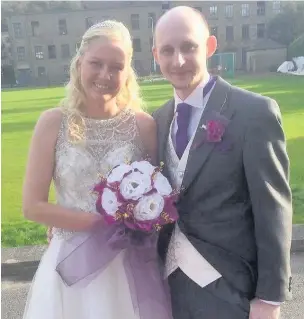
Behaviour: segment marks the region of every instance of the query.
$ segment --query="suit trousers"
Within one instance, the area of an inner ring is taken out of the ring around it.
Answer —
[[[250,310],[250,301],[244,296],[222,277],[203,288],[196,284],[179,269],[178,269],[169,276],[169,283],[171,292],[171,296],[173,316],[174,319],[248,319]]]

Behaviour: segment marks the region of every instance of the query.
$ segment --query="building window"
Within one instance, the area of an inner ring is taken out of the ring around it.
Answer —
[[[215,18],[216,16],[217,18],[218,12],[218,7],[216,6],[210,6],[209,10],[210,14],[210,16]]]
[[[257,24],[257,38],[264,38],[265,36],[266,27],[265,24]]]
[[[226,26],[226,41],[233,41],[234,39],[234,30],[233,26]]]
[[[154,29],[155,24],[156,20],[156,16],[155,13],[149,13],[148,16],[148,28],[153,29]]]
[[[273,1],[273,9],[274,13],[278,14],[279,13],[281,12],[281,1]]]
[[[170,7],[170,2],[168,1],[163,1],[162,4],[162,10],[168,10]]]
[[[216,26],[214,26],[210,28],[211,35],[212,35],[216,37],[218,36],[218,27]]]
[[[15,38],[22,38],[23,36],[22,30],[21,23],[13,23],[13,27],[14,33]]]
[[[242,4],[241,7],[241,13],[242,17],[248,17],[250,15],[250,11],[249,4]]]
[[[242,28],[242,39],[245,40],[246,40],[250,38],[249,31],[249,25],[243,25]]]
[[[36,37],[39,36],[39,27],[40,25],[38,21],[31,21],[31,26],[32,36]]]
[[[44,58],[44,56],[43,47],[41,46],[35,46],[35,56],[37,60],[40,60]]]
[[[69,44],[62,44],[61,47],[61,56],[63,59],[70,58],[70,49]]]
[[[6,19],[5,18],[1,20],[1,33],[8,32],[8,24]]]
[[[266,6],[265,1],[257,1],[257,15],[260,16],[264,16],[266,11]]]
[[[25,59],[25,47],[17,47],[17,60],[20,61],[24,61]]]
[[[231,4],[227,5],[225,7],[225,17],[228,18],[232,18],[233,16],[233,5]]]
[[[135,38],[134,40],[133,38],[133,44],[134,52],[141,52],[141,40],[139,38]]]
[[[86,29],[88,29],[92,26],[94,25],[94,21],[93,17],[87,17],[85,20]]]
[[[59,35],[67,35],[67,28],[66,19],[59,19],[58,25],[59,27]]]
[[[56,59],[56,46],[54,45],[48,45],[48,58],[51,59]]]
[[[45,67],[41,66],[39,66],[38,69],[38,77],[41,77],[46,75],[46,72]]]
[[[132,30],[139,30],[140,26],[139,25],[139,14],[131,14],[131,26]]]

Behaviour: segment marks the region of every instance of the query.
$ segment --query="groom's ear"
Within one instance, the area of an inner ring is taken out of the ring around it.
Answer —
[[[215,52],[217,48],[217,40],[215,36],[212,35],[208,37],[207,42],[207,58],[210,58]]]
[[[158,63],[156,64],[159,64],[158,59],[157,49],[156,48],[154,44],[152,48],[152,53],[156,62]]]

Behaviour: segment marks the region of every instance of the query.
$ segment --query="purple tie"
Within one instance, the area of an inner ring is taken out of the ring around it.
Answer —
[[[181,103],[177,105],[177,125],[178,127],[176,135],[176,154],[177,154],[179,158],[181,158],[188,143],[189,142],[188,137],[188,127],[190,119],[192,106],[188,104],[184,103]]]
[[[192,106],[186,103],[179,103],[177,106],[177,125],[178,127],[176,135],[176,154],[177,154],[179,158],[181,158],[187,146],[189,141],[188,134],[188,128],[190,120]],[[209,92],[212,88],[216,80],[216,77],[210,77],[210,79],[203,89],[203,97],[205,97]]]

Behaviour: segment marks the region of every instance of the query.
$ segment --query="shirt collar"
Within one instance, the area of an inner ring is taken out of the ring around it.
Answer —
[[[203,107],[203,89],[209,80],[210,79],[210,75],[208,73],[208,76],[203,80],[199,83],[199,84],[194,90],[184,101],[179,98],[176,92],[176,90],[174,90],[175,110],[176,110],[177,105],[180,103],[186,103],[194,107],[201,108]]]

